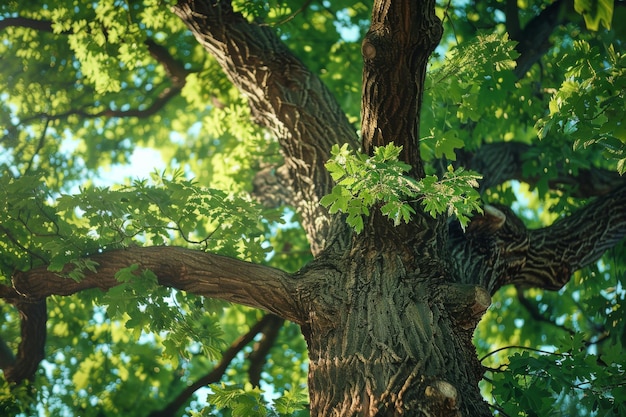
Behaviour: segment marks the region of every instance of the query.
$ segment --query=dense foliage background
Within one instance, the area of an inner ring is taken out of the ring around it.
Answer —
[[[163,0],[86,2],[59,1],[4,2],[0,7],[0,284],[9,285],[13,272],[47,264],[59,273],[66,262],[78,263],[76,278],[93,266],[77,258],[107,249],[139,245],[179,245],[296,271],[312,258],[295,213],[277,198],[271,207],[255,203],[256,172],[279,167],[281,155],[275,138],[256,126],[245,101],[208,53],[203,50]],[[482,145],[513,141],[529,146],[515,180],[481,189],[483,202],[511,205],[530,227],[544,226],[584,205],[595,194],[586,192],[587,181],[598,193],[619,183],[626,168],[626,58],[624,54],[626,6],[621,2],[490,1],[442,1],[436,10],[445,27],[444,39],[432,59],[422,115],[422,152],[432,176],[462,162]],[[149,273],[137,279],[128,268],[119,272],[120,285],[108,291],[90,290],[69,296],[48,298],[47,352],[33,382],[14,387],[2,379],[0,405],[3,415],[147,416],[174,404],[182,406],[176,415],[210,414],[223,407],[222,415],[306,414],[306,346],[297,326],[252,309],[162,288]],[[576,272],[570,283],[556,292],[506,286],[495,298],[474,337],[478,352],[488,370],[483,387],[485,397],[501,415],[626,415],[625,325],[626,251],[623,241],[592,267]],[[357,131],[359,127],[362,39],[369,26],[369,3],[343,1],[233,2],[250,19],[273,27],[289,47],[329,86]],[[535,46],[541,58],[526,68],[517,60],[528,36],[522,29],[557,2],[561,10],[547,43]],[[0,347],[4,361],[20,342],[20,318],[10,301],[0,301]],[[205,407],[208,392],[190,396],[196,388],[211,383],[210,406]],[[126,165],[129,178],[121,179],[116,173]]]

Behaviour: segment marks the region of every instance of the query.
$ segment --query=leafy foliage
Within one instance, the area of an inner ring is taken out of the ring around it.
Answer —
[[[573,43],[574,53],[566,56],[558,63],[564,70],[565,80],[552,97],[549,106],[550,114],[539,120],[537,125],[540,138],[545,138],[553,131],[573,139],[573,149],[586,148],[593,145],[602,147],[605,158],[617,160],[617,168],[621,175],[626,171],[626,97],[624,93],[626,86],[626,55],[616,50],[614,45],[609,45],[605,54],[601,54],[598,46],[593,47],[585,40],[578,40]]]
[[[221,386],[213,385],[211,387],[212,392],[208,397],[208,401],[216,407],[222,409],[231,409],[233,417],[242,417],[255,416],[259,417],[274,416],[278,417],[287,416],[303,416],[308,414],[303,411],[308,401],[307,393],[299,391],[287,391],[273,402],[273,407],[270,407],[262,397],[262,393],[258,388],[254,388],[248,384],[243,388],[235,386],[225,386],[223,383]]]
[[[626,414],[626,406],[621,400],[626,392],[624,387],[625,371],[620,364],[621,349],[615,345],[601,355],[588,354],[582,334],[579,334],[562,341],[564,349],[559,353],[542,352],[532,355],[528,350],[512,355],[504,371],[500,370],[493,373],[493,389],[492,394],[498,407],[508,415],[538,416],[549,415],[559,409],[569,409],[579,415],[617,416]],[[523,414],[518,410],[526,410]]]
[[[364,229],[363,216],[369,216],[371,207],[379,204],[381,213],[390,219],[397,227],[401,222],[408,223],[415,212],[410,203],[420,201],[427,212],[434,217],[440,214],[456,215],[463,228],[468,224],[470,214],[474,211],[482,212],[479,202],[480,198],[477,191],[479,175],[462,169],[454,170],[450,165],[440,181],[433,174],[418,181],[404,174],[409,171],[410,166],[398,160],[402,148],[392,144],[375,148],[373,157],[353,153],[345,143],[342,147],[334,145],[331,151],[332,158],[325,164],[336,184],[330,194],[321,199],[320,203],[329,208],[330,213],[343,212],[347,214],[347,221],[358,233]]]

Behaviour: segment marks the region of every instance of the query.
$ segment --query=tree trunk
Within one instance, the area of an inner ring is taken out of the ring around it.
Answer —
[[[451,277],[445,262],[445,249],[426,231],[436,229],[443,237],[445,228],[431,219],[422,216],[419,222],[423,227],[408,226],[395,228],[380,216],[375,216],[367,231],[355,239],[351,250],[342,254],[323,256],[312,263],[303,274],[316,276],[321,286],[313,290],[314,298],[309,320],[301,326],[309,347],[309,386],[312,416],[485,416],[491,415],[476,386],[483,373],[471,340],[476,323],[490,303],[489,293],[474,286],[450,284]]]

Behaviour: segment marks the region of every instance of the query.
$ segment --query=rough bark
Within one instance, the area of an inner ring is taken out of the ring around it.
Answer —
[[[273,268],[195,250],[173,247],[136,247],[109,251],[88,257],[99,265],[96,272],[85,270],[83,279],[76,281],[68,278],[63,274],[52,272],[45,267],[34,268],[25,273],[18,272],[13,275],[13,287],[24,299],[42,299],[51,295],[70,295],[87,289],[96,288],[106,290],[119,284],[114,275],[120,270],[138,264],[138,273],[144,270],[153,271],[162,285],[204,296],[218,298],[279,314],[283,317],[297,323],[301,322],[298,304],[296,284],[287,273]]]
[[[361,114],[362,118],[362,139],[365,152],[371,154],[375,146],[383,146],[392,142],[404,148],[400,158],[413,167],[413,176],[423,177],[423,169],[419,151],[419,120],[427,62],[432,52],[439,42],[443,31],[441,23],[434,13],[434,2],[430,1],[422,2],[418,5],[410,2],[394,1],[380,1],[374,3],[371,26],[362,43],[362,53],[364,61]]]
[[[464,234],[456,224],[451,225],[448,245],[458,282],[478,285],[492,294],[504,285],[513,284],[524,287],[533,287],[555,290],[562,288],[570,279],[573,272],[598,260],[606,250],[621,241],[626,235],[626,211],[622,210],[626,203],[626,186],[622,186],[613,192],[598,198],[571,215],[558,220],[550,226],[529,231],[509,207],[501,206],[486,206],[484,215],[475,217]]]
[[[458,150],[455,165],[460,166],[480,172],[483,178],[480,183],[480,190],[482,191],[510,180],[517,180],[533,186],[541,180],[540,176],[530,176],[524,174],[523,165],[530,158],[526,154],[533,148],[529,144],[518,142],[500,142],[496,143],[484,144],[474,152],[469,152],[465,150]],[[558,175],[548,180],[548,186],[553,190],[566,189],[573,197],[588,198],[606,194],[625,184],[626,184],[626,177],[620,176],[617,172],[591,167],[587,169],[578,169],[575,175],[568,171],[568,167],[564,164],[558,168]]]
[[[489,294],[474,285],[461,285],[451,282],[443,259],[445,248],[431,245],[428,227],[416,236],[412,227],[393,228],[381,222],[378,227],[370,227],[370,235],[357,242],[351,250],[337,259],[321,258],[313,262],[302,274],[317,278],[311,293],[314,297],[309,321],[301,327],[308,344],[310,362],[309,383],[312,416],[373,416],[377,415],[452,416],[487,416],[489,412],[476,387],[482,373],[471,340],[474,327],[490,303]]]

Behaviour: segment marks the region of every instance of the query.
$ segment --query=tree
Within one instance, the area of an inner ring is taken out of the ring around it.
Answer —
[[[448,2],[375,1],[370,11],[363,3],[305,1],[295,7],[284,3],[182,0],[174,4],[110,0],[82,5],[60,1],[2,5],[2,204],[2,314],[0,364],[4,374],[3,407],[12,413],[44,411],[74,415],[177,415],[199,387],[226,378],[239,385],[211,385],[209,412],[237,415],[295,414],[342,415],[482,416],[487,415],[540,415],[577,406],[580,415],[626,413],[623,356],[626,211],[624,103],[625,83],[624,30],[613,25],[626,10],[620,1]],[[126,161],[137,147],[157,148],[179,170],[111,188],[97,186],[102,167]],[[308,407],[300,391],[305,347],[308,355]],[[271,384],[277,397],[271,410],[257,388],[263,382]]]

